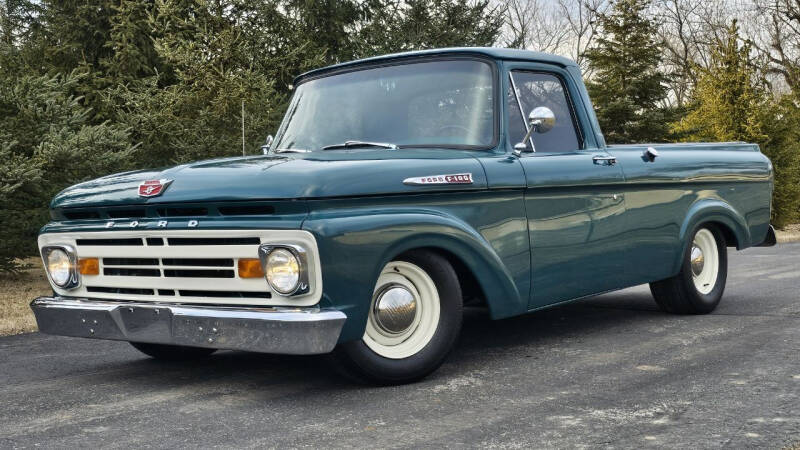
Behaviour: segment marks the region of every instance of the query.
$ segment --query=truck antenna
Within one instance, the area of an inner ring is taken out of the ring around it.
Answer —
[[[242,132],[242,155],[246,157],[245,148],[245,116],[244,101],[242,98],[241,106],[241,110]]]

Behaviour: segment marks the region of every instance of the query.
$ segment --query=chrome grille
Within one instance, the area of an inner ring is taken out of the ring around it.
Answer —
[[[121,300],[280,306],[308,306],[317,302],[321,294],[321,279],[316,244],[310,233],[298,230],[224,230],[212,231],[204,230],[182,231],[141,230],[75,233],[45,233],[38,238],[40,247],[57,243],[74,246],[79,258],[99,258],[99,275],[82,275],[80,287],[67,291],[54,288],[60,295]],[[258,246],[263,243],[301,244],[312,251],[310,272],[316,281],[315,288],[308,294],[296,297],[285,297],[271,292],[264,278],[239,278],[237,269],[239,258],[258,258]]]

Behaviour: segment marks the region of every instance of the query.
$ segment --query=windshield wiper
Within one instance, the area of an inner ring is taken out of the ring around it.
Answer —
[[[303,149],[283,148],[285,149],[278,149],[273,152],[277,154],[280,153],[308,153],[312,152],[311,150]]]
[[[348,140],[341,144],[328,145],[323,147],[322,146],[322,150],[327,150],[347,148],[366,147],[375,147],[391,149],[396,149],[400,148],[396,145],[391,143],[373,142],[362,141],[352,140]]]

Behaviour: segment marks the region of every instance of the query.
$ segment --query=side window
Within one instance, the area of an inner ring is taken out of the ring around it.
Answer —
[[[571,110],[563,85],[558,77],[551,74],[530,72],[514,71],[510,74],[513,82],[507,94],[507,101],[509,114],[508,125],[511,145],[521,142],[527,131],[525,123],[528,113],[537,107],[542,106],[550,108],[554,113],[556,120],[555,126],[548,132],[541,134],[536,133],[532,134],[536,152],[569,152],[581,149]],[[531,150],[530,142],[526,142],[527,148]],[[524,112],[520,112],[520,103]],[[512,88],[516,86],[516,93]]]

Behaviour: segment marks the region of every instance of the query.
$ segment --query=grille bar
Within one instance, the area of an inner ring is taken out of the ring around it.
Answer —
[[[168,238],[169,245],[174,246],[189,245],[193,246],[206,245],[258,245],[260,242],[259,238],[255,237],[240,237],[236,238],[232,237],[227,237],[223,238]]]
[[[180,295],[187,297],[209,297],[232,298],[262,298],[267,299],[271,298],[271,294],[268,292],[233,291],[209,291],[187,290],[180,290]]]
[[[154,258],[103,258],[103,264],[106,266],[122,266],[141,265],[156,266],[159,264],[158,259]]]
[[[233,267],[233,259],[217,258],[162,258],[162,264],[166,266],[191,266],[214,267]]]
[[[142,246],[143,244],[141,238],[112,238],[110,239],[77,239],[75,243],[79,246]]]
[[[107,276],[113,276],[154,277],[161,277],[160,269],[128,268],[104,268],[103,274]]]
[[[140,295],[154,295],[153,289],[128,288],[110,287],[87,286],[87,292],[104,293],[117,294]]]
[[[164,269],[164,277],[196,278],[234,278],[235,275],[233,270],[213,270],[191,269]]]

